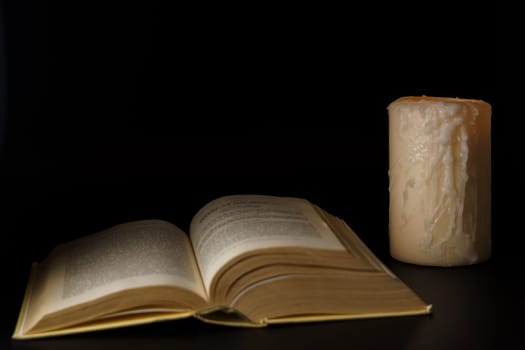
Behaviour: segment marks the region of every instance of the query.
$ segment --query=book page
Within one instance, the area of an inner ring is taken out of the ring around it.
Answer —
[[[47,313],[101,297],[109,294],[127,289],[158,285],[173,285],[187,289],[205,298],[206,296],[189,239],[185,233],[170,223],[159,220],[145,220],[120,225],[57,247],[41,266],[46,275],[42,282],[35,286],[32,308],[40,308],[41,313]]]
[[[303,199],[252,195],[225,196],[209,203],[196,214],[191,223],[190,234],[194,249],[200,268],[205,287],[209,289],[214,275],[224,264],[233,258],[250,250],[285,246],[341,250],[345,249],[326,223],[317,213],[311,203]]]

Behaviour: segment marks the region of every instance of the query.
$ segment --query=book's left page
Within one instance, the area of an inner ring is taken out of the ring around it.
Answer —
[[[189,239],[185,233],[170,223],[159,220],[145,220],[120,225],[57,247],[42,264],[35,264],[13,338],[23,338],[68,333],[107,328],[174,318],[186,317],[205,305],[207,298]]]

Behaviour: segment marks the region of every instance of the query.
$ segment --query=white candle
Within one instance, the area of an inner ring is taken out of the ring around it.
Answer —
[[[478,100],[430,97],[402,97],[389,105],[390,186],[389,238],[391,255],[401,261],[423,265],[448,266],[473,264],[489,259],[491,252],[491,174],[490,145],[491,107],[488,103]]]

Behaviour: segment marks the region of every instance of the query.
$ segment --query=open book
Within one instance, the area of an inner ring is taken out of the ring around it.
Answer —
[[[42,263],[34,265],[13,338],[31,338],[89,331],[193,316],[208,322],[240,326],[263,326],[267,324],[422,314],[430,313],[430,307],[380,262],[345,223],[304,199],[250,195],[239,195],[219,198],[205,205],[192,219],[189,235],[169,222],[158,220],[149,220],[125,223],[57,247]]]

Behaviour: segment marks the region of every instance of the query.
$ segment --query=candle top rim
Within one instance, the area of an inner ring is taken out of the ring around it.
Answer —
[[[490,107],[490,104],[482,100],[478,99],[470,99],[454,97],[447,97],[427,96],[423,95],[421,96],[407,96],[401,97],[392,102],[388,107],[388,109],[395,106],[399,104],[408,103],[446,103],[444,104],[451,103],[465,103],[470,104],[485,105]]]

